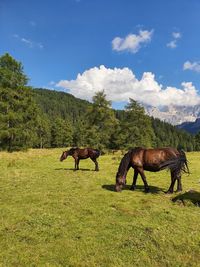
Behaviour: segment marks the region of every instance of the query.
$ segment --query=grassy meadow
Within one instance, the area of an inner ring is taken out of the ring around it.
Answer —
[[[144,194],[141,178],[138,176],[138,186],[135,192],[130,191],[129,187],[132,182],[133,170],[129,171],[126,188],[120,193],[113,192],[113,187],[115,180],[115,176],[121,157],[120,153],[104,155],[98,159],[100,172],[94,172],[94,163],[89,159],[80,161],[80,171],[73,171],[74,163],[70,156],[65,162],[58,162],[62,149],[50,149],[48,150],[29,150],[28,152],[0,153],[0,266],[62,266],[87,267],[100,266],[104,267],[133,266],[162,266],[179,267],[186,266],[200,266],[200,208],[189,199],[173,202],[172,199],[179,194],[167,195],[163,191],[168,189],[170,182],[170,174],[166,171],[155,173],[146,172],[147,180],[151,187],[151,193]],[[185,192],[192,189],[200,192],[200,153],[187,153],[191,175],[183,175],[183,198]],[[191,199],[195,198],[200,201],[200,193],[195,193],[191,194]]]

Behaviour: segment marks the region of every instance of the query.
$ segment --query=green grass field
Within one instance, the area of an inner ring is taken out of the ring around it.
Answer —
[[[95,266],[175,266],[200,266],[200,209],[190,199],[182,201],[172,202],[172,198],[178,194],[168,195],[164,194],[164,190],[168,189],[170,182],[170,174],[165,171],[157,173],[146,172],[147,180],[151,187],[151,193],[144,194],[141,178],[138,178],[138,188],[134,192],[127,190],[132,181],[133,170],[128,171],[128,186],[120,193],[113,192],[115,176],[122,154],[106,155],[99,157],[100,172],[94,172],[94,163],[88,159],[79,162],[81,170],[73,171],[74,163],[72,157],[61,163],[59,159],[62,149],[52,149],[50,150],[29,150],[28,152],[0,153],[0,213],[0,266],[86,266],[90,267]],[[200,153],[187,153],[191,175],[183,175],[183,193],[191,189],[200,192]],[[194,197],[200,199],[197,192]]]

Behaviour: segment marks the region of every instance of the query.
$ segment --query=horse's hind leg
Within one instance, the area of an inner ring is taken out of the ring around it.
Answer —
[[[174,186],[177,178],[175,172],[173,171],[171,171],[171,184],[167,192],[165,193],[169,194],[173,193],[174,189]]]
[[[177,176],[177,191],[175,192],[179,192],[182,191],[182,186],[181,179],[181,175],[180,172]]]
[[[146,194],[148,191],[149,193],[150,188],[149,190],[149,186],[146,179],[146,176],[145,176],[143,168],[139,168],[141,169],[138,169],[138,171],[140,174],[144,184]]]
[[[138,171],[134,170],[133,182],[131,186],[130,190],[135,190],[136,183],[138,175]]]
[[[97,158],[91,158],[91,159],[95,164],[95,171],[99,171],[98,163],[96,159]]]

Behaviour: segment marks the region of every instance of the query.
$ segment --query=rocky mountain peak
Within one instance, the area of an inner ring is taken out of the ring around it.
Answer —
[[[192,106],[178,106],[174,105],[158,107],[144,105],[145,110],[147,115],[154,117],[154,118],[158,118],[163,121],[167,122],[173,125],[178,125],[183,123],[184,122],[194,122],[197,120],[196,119],[200,118],[200,105]]]

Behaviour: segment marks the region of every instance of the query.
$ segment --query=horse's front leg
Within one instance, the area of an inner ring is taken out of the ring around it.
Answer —
[[[99,171],[99,168],[97,160],[95,160],[95,171]]]
[[[98,163],[96,159],[91,159],[95,164],[95,171],[99,171]]]
[[[167,192],[165,193],[169,194],[172,194],[174,190],[174,186],[177,178],[174,171],[171,171],[171,183],[169,188]]]
[[[130,190],[133,190],[134,192],[136,184],[138,175],[138,171],[136,170],[134,170],[133,182],[131,186]]]
[[[75,168],[73,169],[78,170],[79,166],[78,168],[78,161],[79,161],[77,157],[74,157],[75,163]]]
[[[140,174],[144,184],[146,194],[147,193],[148,193],[150,189],[146,179],[146,176],[145,176],[143,168],[139,168],[138,171]]]
[[[79,163],[80,159],[78,157],[77,162],[77,170],[79,170]]]

